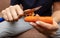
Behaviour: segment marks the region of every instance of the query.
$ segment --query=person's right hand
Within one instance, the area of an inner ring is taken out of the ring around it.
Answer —
[[[9,22],[18,20],[21,16],[22,14],[23,16],[23,12],[24,13],[22,8],[18,5],[13,5],[15,6],[11,6],[9,7],[4,10],[3,9],[1,13],[3,18],[7,21],[9,21]]]

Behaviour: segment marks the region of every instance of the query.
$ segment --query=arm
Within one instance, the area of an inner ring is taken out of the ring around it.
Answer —
[[[60,22],[60,2],[55,2],[53,5],[53,11],[52,16],[56,22]]]
[[[13,0],[11,0],[12,2],[11,2],[12,4],[10,4],[15,6],[10,6],[7,8],[6,9],[2,10],[1,14],[3,14],[4,19],[6,20],[6,19],[9,19],[7,21],[16,21],[15,19],[17,19],[19,17],[19,21],[16,22],[13,22],[13,23],[10,22],[10,23],[9,22],[5,22],[5,21],[1,23],[0,23],[0,25],[2,25],[2,27],[0,26],[1,28],[0,28],[1,30],[0,30],[0,35],[2,37],[4,36],[5,38],[6,34],[7,34],[7,36],[13,36],[28,30],[32,28],[29,23],[24,22],[23,18],[20,19],[20,17],[19,16],[23,13],[23,11],[19,5],[15,5],[19,3],[15,3],[15,2],[18,2],[15,0],[13,1]],[[10,32],[12,35],[9,34]],[[18,14],[18,16],[15,15]],[[14,16],[13,18],[12,16]],[[5,31],[4,29],[6,29]],[[16,18],[14,19],[14,18]],[[17,29],[19,29],[17,30]],[[9,32],[7,33],[7,32]],[[14,2],[15,1],[15,2]],[[7,18],[6,18],[7,17]],[[12,31],[13,30],[13,31]],[[8,37],[7,38],[8,38]]]
[[[53,37],[56,33],[57,30],[58,30],[59,27],[59,25],[56,23],[60,21],[60,2],[54,2],[54,4],[53,4],[53,13],[52,13],[52,16],[54,20],[52,26],[51,24],[48,24],[41,21],[38,21],[36,23],[31,23],[32,26],[34,26],[36,29],[38,29],[38,31],[39,31],[45,34],[45,35],[52,36]],[[46,32],[46,27],[48,30]],[[39,26],[39,25],[41,25]],[[56,22],[55,22],[56,21]],[[48,31],[49,30],[49,31]],[[46,33],[46,34],[45,33]],[[51,34],[50,34],[51,33]]]

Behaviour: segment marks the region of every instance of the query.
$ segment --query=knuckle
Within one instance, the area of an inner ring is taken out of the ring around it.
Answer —
[[[19,15],[23,15],[24,14],[23,10],[20,10]]]
[[[5,9],[6,11],[10,9],[8,8]]]
[[[16,9],[18,9],[22,10],[22,7],[19,5],[15,5]]]
[[[12,17],[11,19],[8,20],[13,21]]]
[[[9,9],[14,8],[13,6],[10,6]]]
[[[15,7],[21,7],[19,5],[15,5]]]
[[[48,27],[48,30],[53,30],[53,26],[49,26],[51,27]]]
[[[6,11],[4,10],[0,13],[4,13]]]
[[[58,29],[58,27],[50,27],[52,28],[48,28],[48,30],[53,31],[57,31]]]
[[[23,16],[25,14],[21,13],[20,12],[19,16]]]
[[[9,22],[13,22],[13,20],[9,20]]]
[[[18,17],[15,17],[14,20],[18,20]]]
[[[48,28],[48,30],[52,30],[52,28]]]
[[[14,6],[10,6],[10,8],[12,7]]]
[[[60,28],[58,27],[54,27],[53,30],[58,30]]]
[[[4,9],[1,13],[2,16],[6,15],[6,11]]]
[[[13,19],[9,19],[5,21],[12,22],[13,22]]]
[[[8,19],[4,18],[6,21],[10,21]]]
[[[6,8],[4,11],[3,9],[1,13],[5,14],[6,12],[9,8]]]

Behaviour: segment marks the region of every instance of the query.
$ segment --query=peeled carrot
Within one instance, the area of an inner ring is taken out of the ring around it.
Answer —
[[[52,17],[48,16],[45,17],[41,16],[28,16],[23,19],[27,22],[32,22],[41,21],[52,24],[53,22],[53,21]]]

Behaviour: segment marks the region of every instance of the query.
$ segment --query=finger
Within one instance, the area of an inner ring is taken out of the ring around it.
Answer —
[[[59,27],[57,23],[57,21],[56,23],[53,19],[53,26],[58,27]]]
[[[57,24],[58,23],[53,20],[53,29],[58,30],[59,29],[59,25]]]
[[[7,18],[6,11],[4,9],[2,12],[2,16],[7,22],[8,20],[8,16]]]
[[[31,22],[30,24],[35,28],[41,33],[46,34],[48,32],[46,30],[40,27],[35,23]]]
[[[39,27],[36,23],[30,22],[30,24],[40,32],[44,34],[48,34],[46,35],[50,34],[48,35],[56,34],[54,33],[55,31],[54,32],[48,31],[43,28]]]
[[[18,17],[23,16],[24,12],[23,14],[23,9],[18,5],[16,5],[15,8],[17,12],[17,14],[20,16]]]
[[[18,5],[20,6],[23,11],[23,7],[22,4]]]
[[[10,12],[10,9],[8,8],[7,7],[6,12],[7,16],[9,20],[9,21],[13,21],[13,18]]]
[[[38,30],[38,31],[43,32],[43,29],[39,27],[36,23],[30,22],[31,25]]]
[[[37,13],[36,16],[39,16]]]
[[[53,26],[51,25],[53,24],[49,24],[41,21],[37,21],[36,24],[37,24],[41,27],[47,30],[51,30]]]
[[[15,7],[11,6],[10,7],[10,11],[14,20],[18,20],[18,16],[16,12]]]

